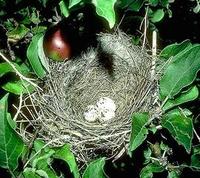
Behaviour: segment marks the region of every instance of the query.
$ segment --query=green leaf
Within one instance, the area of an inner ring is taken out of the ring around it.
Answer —
[[[43,174],[45,171],[45,174],[47,174],[49,178],[57,178],[55,171],[51,168],[52,157],[55,152],[52,148],[51,150],[46,153],[44,150],[36,157],[35,158],[33,161],[32,166],[34,168],[36,168],[36,170],[42,170],[39,172]]]
[[[160,147],[160,149],[163,151],[168,151],[170,149],[168,145],[164,144],[161,140]]]
[[[61,0],[59,3],[60,10],[62,14],[66,17],[70,16],[69,15],[69,11],[67,6],[64,0]]]
[[[45,69],[49,72],[50,71],[49,67],[48,58],[45,56],[43,48],[43,42],[44,34],[43,37],[42,35],[38,41],[38,56],[40,60],[41,63]]]
[[[155,6],[157,6],[159,2],[159,0],[149,0],[150,5]]]
[[[7,35],[9,40],[15,42],[19,41],[20,40],[25,37],[25,36],[29,31],[29,29],[25,26],[22,24],[21,24],[18,26],[13,30],[8,32]]]
[[[121,2],[120,6],[123,8],[128,8],[130,10],[139,12],[138,11],[140,10],[144,3],[144,0],[134,0],[136,1],[130,0],[121,0]]]
[[[193,155],[191,157],[191,167],[196,169],[200,170],[200,145],[198,145],[194,147],[193,150]]]
[[[191,84],[195,79],[198,71],[199,71],[200,67],[200,45],[196,46],[195,46],[188,50],[183,52],[181,55],[177,55],[173,57],[172,61],[166,69],[166,70],[160,81],[160,91],[161,99],[163,99],[166,97],[172,98],[177,94],[185,87]]]
[[[187,117],[182,113],[176,111],[178,110],[174,110],[164,115],[161,121],[162,126],[168,130],[176,141],[184,147],[189,154],[191,150],[192,141],[193,137],[193,126],[192,119],[188,117]]]
[[[34,141],[34,148],[31,153],[31,156],[29,156],[35,158],[31,160],[29,165],[27,166],[31,166],[34,170],[34,172],[42,177],[57,178],[57,176],[54,170],[51,165],[53,160],[53,156],[55,153],[54,149],[47,146],[45,147],[44,148],[45,144],[42,140],[38,139]],[[35,155],[36,152],[40,154]]]
[[[167,101],[163,107],[162,109],[165,111],[181,104],[194,100],[198,98],[199,94],[198,88],[195,86],[194,86],[191,88],[187,91],[188,92],[182,93],[178,96],[173,99],[171,99],[167,100]]]
[[[14,72],[15,74],[15,70],[11,66],[9,63],[5,62],[1,63],[0,64],[0,77],[1,77],[6,74],[10,72]],[[23,62],[20,66],[16,63],[12,62],[12,66],[13,64],[14,66],[21,74],[27,76],[25,75],[29,74],[30,70],[26,64],[24,63]]]
[[[150,14],[150,21],[154,23],[161,21],[164,17],[165,14],[163,9],[157,9],[157,10]]]
[[[22,63],[20,66],[21,74],[25,76],[28,76],[30,73],[30,68],[26,63],[27,62]]]
[[[169,9],[169,1],[171,0],[160,0],[160,5],[161,3],[162,7],[164,7],[168,9]]]
[[[10,113],[7,113],[7,119],[10,126],[14,131],[17,127],[17,124],[16,123],[12,118]]]
[[[180,178],[180,176],[178,172],[176,171],[168,171],[168,175],[167,178]]]
[[[39,151],[44,147],[45,143],[44,144],[43,140],[39,139],[36,139],[34,142],[33,147],[34,145],[34,149],[37,153]]]
[[[5,62],[1,63],[0,64],[0,77],[1,77],[6,74],[10,72],[15,72],[13,68],[11,67],[9,63]],[[20,68],[18,64],[14,63],[12,63],[16,68],[19,72],[20,70]]]
[[[36,26],[32,28],[31,31],[33,34],[34,35],[45,32],[47,29],[47,27],[45,26]]]
[[[26,178],[42,178],[40,177],[45,178],[52,178],[54,177],[49,177],[49,175],[43,170],[37,170],[34,168],[25,168],[25,170],[23,172],[23,177]]]
[[[31,13],[29,19],[30,17],[30,21],[36,25],[37,25],[41,22],[39,18],[39,16],[37,12],[36,8],[33,8],[33,12]]]
[[[7,73],[9,72],[13,72],[14,71],[12,67],[6,62],[4,63],[0,63],[0,77],[1,77]]]
[[[7,112],[8,102],[7,104],[8,96],[9,95],[5,95],[0,101],[0,144],[0,167],[7,169],[9,169],[10,172],[13,172],[18,166],[18,159],[21,155],[23,151],[25,148],[25,146],[22,140],[13,129],[12,129],[7,120],[7,116],[8,116]]]
[[[186,40],[180,43],[175,43],[167,46],[161,51],[159,55],[161,58],[162,59],[168,59],[173,56],[177,55],[179,53],[183,53],[183,51],[187,50],[193,47],[192,42],[191,44],[190,40]]]
[[[34,157],[33,162],[32,160],[32,164],[31,162],[33,168],[42,169],[44,165],[44,167],[46,167],[48,163],[49,165],[51,160],[52,160],[52,155],[56,152],[52,149],[47,149],[49,150],[41,149],[39,151],[40,153]],[[34,150],[33,153],[35,154]]]
[[[185,108],[184,109],[180,108],[175,108],[175,109],[168,111],[167,114],[175,114],[179,115],[180,113],[180,111],[183,115],[187,116],[191,116],[192,114],[193,113],[189,110]]]
[[[23,177],[26,178],[42,178],[36,173],[36,169],[32,168],[25,168],[23,172]]]
[[[148,133],[148,128],[147,130],[146,126],[148,123],[149,117],[148,113],[134,113],[132,117],[132,128],[130,142],[129,149],[129,153],[131,156],[131,152],[135,150],[138,146],[140,146],[147,137]]]
[[[98,15],[103,17],[108,21],[110,28],[113,28],[115,24],[116,19],[115,15],[114,6],[117,0],[107,0],[109,1],[101,0],[92,0],[93,5],[94,4],[96,8],[96,12]]]
[[[186,108],[182,109],[181,109],[181,112],[186,116],[192,116],[193,113],[188,109]],[[176,110],[179,110],[180,111],[179,109]],[[175,109],[174,108],[174,110],[175,110]]]
[[[46,5],[48,1],[49,0],[40,0],[40,1],[45,8],[46,6]]]
[[[140,178],[151,178],[153,177],[153,173],[163,172],[165,170],[164,167],[158,164],[154,163],[151,163],[149,164],[142,169],[140,173]]]
[[[49,176],[51,174],[53,177],[54,171],[55,170],[51,169],[51,163],[53,160],[54,159],[58,159],[62,160],[68,164],[71,172],[73,173],[74,177],[74,178],[78,178],[80,177],[74,155],[73,154],[70,150],[70,146],[66,144],[60,147],[53,147],[55,148],[45,147],[44,149],[45,144],[42,140],[38,139],[34,141],[34,148],[35,152],[40,152],[40,154],[36,156],[32,163],[32,167],[45,171]],[[34,153],[33,154],[34,156]]]
[[[129,7],[129,9],[134,11],[139,12],[139,11],[143,5],[145,1],[143,0],[135,0],[134,2],[133,0]]]
[[[35,35],[32,39],[31,43],[30,43],[28,48],[27,51],[27,57],[35,73],[39,78],[43,78],[45,75],[46,74],[45,69],[44,69],[38,56],[38,43],[39,39],[44,35],[42,34],[39,34]]]
[[[2,86],[3,89],[11,93],[13,93],[17,95],[28,93],[30,93],[34,91],[34,87],[25,81],[24,80],[22,81],[23,80],[20,80],[16,81],[10,81],[3,85]]]
[[[48,174],[48,173],[43,170],[36,170],[36,172],[39,176],[40,174],[40,177],[49,178],[57,178],[56,173],[53,172],[53,175]],[[49,177],[50,176],[52,177]]]
[[[198,13],[200,12],[200,4],[198,3],[194,9],[193,7],[193,12],[197,14]]]
[[[105,164],[105,158],[102,158],[95,160],[90,163],[87,167],[83,174],[83,178],[103,178],[108,177],[105,174],[103,169]]]
[[[151,160],[151,158],[150,158],[152,154],[152,150],[149,148],[146,150],[144,150],[144,157],[145,159],[144,164],[148,164]]]
[[[51,166],[51,164],[53,160],[53,156],[55,153],[55,151],[47,146],[47,147],[44,148],[44,144],[45,145],[43,141],[36,139],[38,140],[34,141],[34,150],[32,151],[31,158],[34,154],[35,155],[35,152],[39,152],[39,154],[35,156],[34,157],[34,158],[31,162],[31,166],[36,169],[37,174],[41,175],[43,177],[45,175],[50,178],[55,178],[57,177],[55,172]]]
[[[73,173],[74,177],[75,178],[79,178],[80,176],[78,170],[77,164],[76,163],[75,158],[73,154],[70,150],[70,146],[66,144],[64,145],[63,146],[58,148],[54,148],[55,152],[55,155],[54,153],[53,158],[60,159],[66,162],[69,166],[71,173]]]
[[[69,0],[69,8],[71,8],[81,2],[83,0]]]

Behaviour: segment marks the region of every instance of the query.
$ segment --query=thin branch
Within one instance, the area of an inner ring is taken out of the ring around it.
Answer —
[[[165,97],[165,98],[161,105],[161,108],[163,108],[163,107],[166,103],[169,98],[169,96]]]
[[[198,140],[199,143],[200,141],[200,137],[194,128],[193,127],[193,131]]]
[[[148,6],[147,6],[144,19],[143,20],[141,23],[140,29],[141,28],[142,28],[143,23],[144,25],[144,34],[143,32],[144,36],[143,38],[142,51],[144,49],[146,41],[147,27],[147,22],[148,18],[147,20],[148,12],[148,8],[149,10]]]
[[[19,105],[17,109],[17,111],[13,119],[15,122],[17,119],[19,114],[20,114],[23,100],[22,97],[23,94],[21,92],[20,96]]]
[[[156,57],[157,53],[157,32],[154,30],[152,34],[152,56],[155,57]]]
[[[153,31],[152,36],[152,62],[151,75],[151,79],[154,79],[156,71],[155,72],[156,68],[156,61],[157,47],[157,32],[155,31]]]
[[[150,157],[151,160],[159,162],[160,160],[159,159],[154,157]]]
[[[126,15],[126,13],[124,13],[119,23],[116,28],[115,33],[120,30],[119,29],[119,28],[123,21]]]
[[[156,125],[156,129],[161,130],[162,128],[161,124],[160,126],[159,124],[157,127]]]

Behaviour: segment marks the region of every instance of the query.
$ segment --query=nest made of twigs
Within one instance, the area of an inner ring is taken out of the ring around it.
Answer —
[[[43,82],[42,90],[38,90],[32,94],[25,97],[23,101],[23,108],[27,109],[28,113],[21,113],[22,117],[28,120],[28,126],[21,122],[20,125],[20,133],[27,142],[33,137],[35,131],[38,130],[38,137],[42,139],[47,143],[50,141],[51,145],[58,146],[68,142],[72,146],[72,150],[79,161],[87,162],[101,155],[107,156],[108,158],[115,157],[121,150],[125,148],[129,140],[131,129],[131,116],[134,112],[143,111],[153,111],[154,107],[152,103],[155,98],[156,85],[155,74],[152,70],[153,58],[147,54],[147,52],[140,47],[136,46],[131,43],[131,38],[122,32],[118,32],[113,34],[103,33],[98,36],[99,46],[97,49],[91,48],[78,57],[68,61],[59,63],[53,62],[49,63],[50,71]],[[116,108],[111,118],[105,122],[100,119],[91,122],[85,119],[84,115],[89,105],[94,106],[100,99],[105,97],[110,99],[115,104]],[[30,126],[35,130],[30,132]]]

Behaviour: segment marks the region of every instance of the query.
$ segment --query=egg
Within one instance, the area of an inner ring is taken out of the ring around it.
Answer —
[[[107,110],[109,109],[105,110],[101,110],[101,117],[99,117],[99,122],[104,123],[106,123],[112,120],[115,116],[115,112],[112,110]]]
[[[116,108],[116,106],[113,100],[108,97],[104,97],[100,98],[96,105],[97,105],[97,107],[101,110],[110,110],[115,112]]]
[[[84,119],[89,122],[93,122],[98,121],[103,124],[106,124],[110,122],[115,116],[116,106],[113,100],[108,97],[101,97],[96,103],[95,105],[91,105],[87,106],[87,107],[83,115],[84,115]]]
[[[100,98],[96,104],[97,107],[99,112],[101,113],[101,117],[99,117],[99,121],[102,123],[108,122],[112,120],[115,116],[116,106],[113,100],[108,97],[104,97]]]
[[[89,122],[94,122],[100,117],[100,113],[98,107],[94,105],[89,105],[88,107],[87,105],[86,111],[84,113],[84,119]]]

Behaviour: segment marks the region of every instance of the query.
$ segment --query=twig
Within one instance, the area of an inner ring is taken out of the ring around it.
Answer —
[[[193,131],[198,140],[199,143],[200,141],[200,137],[197,133],[195,129],[193,127]]]
[[[13,119],[15,121],[16,121],[19,114],[20,114],[23,100],[22,97],[23,94],[21,92],[20,96],[19,105],[17,109],[17,111]]]
[[[9,53],[10,56],[12,60],[15,60],[16,56],[15,58],[15,53],[14,52],[11,48],[9,40],[7,40],[7,45]]]
[[[160,160],[159,159],[154,157],[150,157],[151,160],[159,162]]]
[[[157,32],[154,30],[152,34],[152,56],[154,56],[154,58],[157,54]]]
[[[112,161],[112,163],[113,163],[120,158],[126,153],[127,148],[123,147],[121,151],[116,155]]]
[[[40,88],[38,85],[31,81],[31,80],[35,80],[34,79],[28,78],[22,75],[17,69],[13,63],[9,61],[9,58],[8,60],[2,52],[0,52],[0,57],[8,63],[13,69],[16,73],[21,79],[26,81],[32,85],[33,86],[37,88]]]
[[[148,9],[150,8],[147,7],[146,9],[145,16],[142,22],[141,23],[140,29],[142,26],[144,22],[144,34],[143,32],[144,36],[143,38],[142,51],[144,49],[146,41],[147,27],[147,21]]]
[[[167,150],[164,150],[163,155],[162,153],[162,158],[164,158],[166,156]]]
[[[166,103],[169,98],[169,96],[165,97],[165,98],[161,105],[161,108],[163,108],[163,107]]]
[[[156,61],[157,47],[157,32],[155,31],[153,31],[152,36],[152,62],[151,75],[151,79],[154,79],[155,77],[155,76],[156,70],[155,72],[156,65]]]
[[[157,127],[156,125],[156,129],[161,130],[162,128],[161,124],[160,126],[159,124]]]
[[[115,33],[119,30],[119,28],[123,21],[126,15],[126,13],[124,13],[121,19],[120,20],[120,21],[116,28]]]

